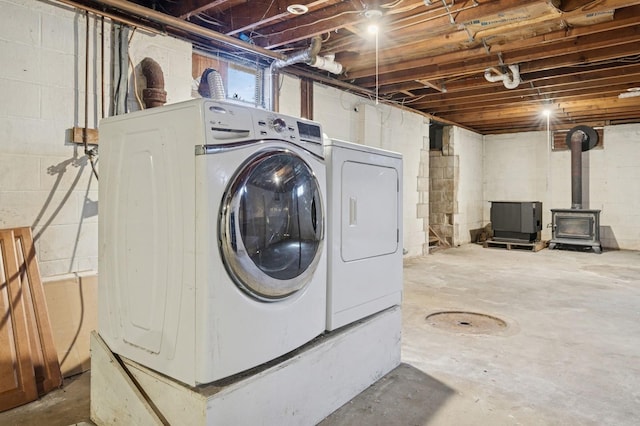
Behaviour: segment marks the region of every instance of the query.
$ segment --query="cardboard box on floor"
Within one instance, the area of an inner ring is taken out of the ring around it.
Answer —
[[[90,369],[90,331],[97,329],[97,275],[94,271],[86,274],[80,274],[66,275],[62,277],[53,277],[43,280],[46,299],[54,340],[63,377],[67,377],[81,373]]]

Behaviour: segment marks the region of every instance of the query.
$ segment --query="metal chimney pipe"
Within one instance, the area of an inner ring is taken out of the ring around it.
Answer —
[[[571,155],[571,184],[572,202],[571,209],[582,209],[582,143],[587,139],[587,135],[581,130],[577,130],[572,133],[570,141]]]

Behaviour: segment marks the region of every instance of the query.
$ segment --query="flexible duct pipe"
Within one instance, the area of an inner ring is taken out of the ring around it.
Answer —
[[[203,72],[200,78],[200,82],[198,88],[198,92],[202,97],[209,98],[216,100],[225,100],[226,98],[224,83],[221,74],[216,70],[212,68],[206,68]]]
[[[283,59],[275,60],[271,65],[271,69],[278,69],[283,68],[290,65],[298,63],[308,63],[308,64],[314,60],[321,48],[321,37],[314,37],[311,42],[310,46],[306,49],[295,53]]]
[[[263,91],[264,81],[264,74],[262,69],[258,69],[255,75],[255,89],[254,98],[256,103],[255,106],[264,107],[264,95]]]
[[[284,59],[274,61],[271,65],[271,70],[277,70],[296,63],[305,63],[311,66],[328,71],[335,74],[340,74],[343,68],[341,64],[335,61],[335,55],[317,56],[321,48],[321,37],[313,37],[310,47],[302,51],[295,53]]]
[[[504,74],[496,75],[493,74],[491,69],[486,69],[484,75],[485,79],[490,82],[498,82],[503,80],[504,78]]]
[[[507,89],[513,89],[517,87],[521,82],[519,70],[519,66],[517,65],[509,65],[508,67],[511,72],[504,74],[494,75],[491,69],[485,70],[484,76],[487,81],[491,82],[495,82],[502,81],[504,85]]]
[[[508,67],[511,72],[511,78],[507,75],[504,80],[503,82],[504,86],[508,89],[515,89],[519,85],[521,81],[519,71],[519,66],[517,65],[509,65]]]
[[[207,76],[207,82],[209,87],[210,93],[210,98],[217,100],[222,100],[226,99],[225,89],[221,74],[216,70],[211,70]]]

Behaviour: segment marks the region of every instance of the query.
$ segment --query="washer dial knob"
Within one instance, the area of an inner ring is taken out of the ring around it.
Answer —
[[[282,118],[275,118],[271,123],[272,128],[278,133],[280,133],[284,131],[287,127],[286,123],[285,122]]]

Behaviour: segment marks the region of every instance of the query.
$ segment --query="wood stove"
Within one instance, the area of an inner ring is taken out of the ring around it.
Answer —
[[[570,209],[551,209],[552,215],[552,238],[549,243],[549,249],[553,249],[559,245],[566,245],[591,247],[595,253],[601,253],[600,233],[599,229],[600,223],[600,210],[582,209],[582,152],[590,149],[597,144],[598,136],[593,128],[586,126],[576,126],[568,132],[566,141],[571,150],[572,204]]]
[[[591,247],[596,254],[601,252],[599,225],[600,223],[600,210],[580,209],[551,209],[552,215],[552,222],[553,238],[548,245],[550,249],[555,248],[557,244],[562,244]]]

